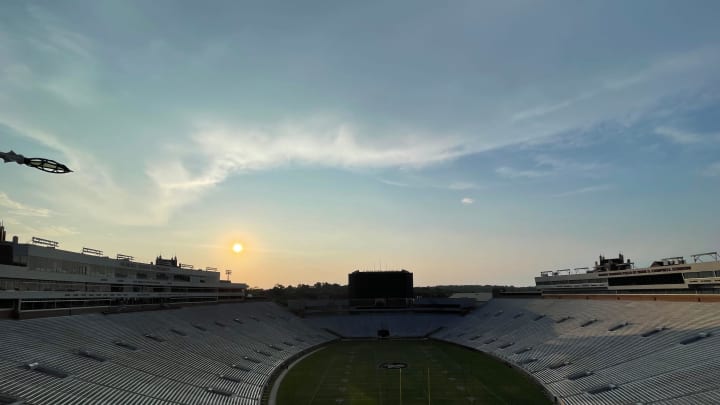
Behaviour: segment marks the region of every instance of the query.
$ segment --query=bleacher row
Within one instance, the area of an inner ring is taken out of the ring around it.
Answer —
[[[274,370],[290,357],[304,350],[334,339],[332,335],[312,327],[273,303],[240,303],[156,311],[106,315],[100,314],[81,315],[18,321],[0,320],[0,404],[230,404],[247,405],[260,403],[263,387]]]
[[[307,317],[307,321],[312,325],[318,328],[332,331],[340,336],[348,338],[356,338],[377,337],[377,330],[388,330],[391,337],[420,337],[428,335],[447,323],[457,319],[461,319],[461,315],[451,314],[396,313],[365,313],[363,314],[341,315],[326,315]]]
[[[540,299],[496,299],[432,336],[436,338],[453,342],[492,354],[524,369],[545,386],[562,404],[720,404],[720,304],[690,302],[562,300]]]

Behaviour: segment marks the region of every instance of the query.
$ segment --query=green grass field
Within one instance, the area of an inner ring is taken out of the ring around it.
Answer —
[[[427,340],[390,340],[386,341],[349,341],[333,343],[299,362],[287,373],[280,386],[277,399],[277,405],[393,405],[466,404],[549,404],[541,389],[521,373],[482,353],[442,342]],[[400,362],[408,364],[406,369],[387,369],[378,367],[387,362]]]

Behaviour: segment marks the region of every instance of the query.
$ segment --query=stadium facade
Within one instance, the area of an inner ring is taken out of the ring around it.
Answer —
[[[154,263],[138,263],[132,256],[119,254],[114,258],[107,257],[99,250],[84,247],[81,253],[61,250],[58,242],[36,237],[31,238],[32,243],[20,243],[17,236],[8,241],[5,227],[0,224],[0,315],[22,318],[38,316],[75,314],[103,310],[108,311],[146,306],[167,306],[236,301],[245,299],[247,284],[223,281],[216,269],[199,270],[177,262],[177,258],[165,259],[159,256]]]
[[[657,260],[647,267],[637,269],[632,261],[619,254],[617,258],[607,258],[601,255],[592,268],[585,268],[566,269],[542,272],[540,276],[535,278],[535,284],[544,294],[561,293],[673,293],[714,294],[720,292],[720,263],[717,251],[691,255],[689,260],[682,257],[673,257]]]

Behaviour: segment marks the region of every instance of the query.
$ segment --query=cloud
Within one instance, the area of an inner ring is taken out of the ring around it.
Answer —
[[[565,159],[561,159],[545,155],[539,155],[534,158],[535,164],[535,168],[529,169],[519,169],[507,166],[502,166],[495,169],[496,174],[502,177],[509,178],[537,178],[555,175],[564,174],[581,175],[587,177],[594,177],[603,176],[607,171],[609,167],[605,164],[590,162],[581,162]]]
[[[576,195],[583,194],[598,192],[610,190],[613,188],[611,185],[605,184],[601,184],[603,185],[599,185],[584,187],[568,191],[560,193],[553,195],[556,197],[564,197]]]
[[[461,191],[466,190],[472,190],[484,188],[479,185],[475,183],[462,181],[457,181],[459,182],[454,182],[447,186],[448,189],[453,190]]]
[[[702,175],[710,177],[720,177],[720,162],[715,162],[705,167],[701,172]]]
[[[537,155],[534,159],[538,166],[543,166],[548,167],[557,172],[572,172],[574,173],[581,172],[585,173],[590,172],[596,172],[607,168],[607,165],[594,162],[580,162],[572,160],[558,158],[547,155]]]
[[[465,197],[461,199],[461,203],[464,205],[470,205],[474,203],[476,201],[472,198],[468,197]]]
[[[0,206],[9,209],[11,214],[26,216],[39,217],[50,217],[50,210],[43,208],[37,208],[28,206],[13,200],[6,194],[0,191]]]
[[[424,168],[449,162],[459,158],[504,147],[554,139],[560,134],[579,133],[609,121],[626,123],[653,112],[663,100],[687,98],[715,83],[720,52],[713,46],[679,53],[648,56],[604,69],[579,69],[528,84],[524,75],[506,69],[487,72],[487,77],[500,74],[510,84],[500,92],[468,90],[457,93],[458,117],[441,130],[405,129],[417,122],[429,123],[428,128],[441,128],[443,114],[424,109],[417,94],[431,93],[435,88],[451,88],[452,81],[438,78],[438,85],[410,91],[399,83],[382,90],[386,94],[410,94],[407,105],[420,105],[407,114],[389,109],[370,96],[371,104],[392,112],[378,115],[378,128],[361,129],[362,121],[340,120],[319,122],[302,116],[304,110],[325,112],[328,100],[307,99],[307,109],[274,109],[270,102],[266,116],[271,120],[289,116],[293,120],[284,124],[238,123],[218,112],[214,122],[198,125],[191,135],[174,133],[164,149],[147,148],[128,158],[128,166],[136,167],[146,161],[142,184],[127,184],[125,174],[113,171],[89,150],[76,147],[83,144],[82,137],[100,128],[77,131],[79,135],[54,133],[54,129],[38,127],[31,114],[24,120],[10,108],[30,111],[34,100],[26,105],[17,104],[38,95],[45,101],[49,93],[71,107],[52,115],[61,116],[68,110],[68,122],[80,122],[105,95],[118,105],[116,111],[133,111],[146,100],[145,85],[156,101],[158,116],[182,111],[191,117],[225,104],[230,100],[263,105],[264,100],[232,98],[228,94],[236,93],[219,71],[217,77],[225,85],[217,98],[198,94],[196,86],[173,86],[169,98],[151,84],[169,88],[174,76],[185,72],[177,65],[157,63],[157,71],[138,65],[139,77],[131,77],[135,70],[117,70],[118,59],[136,60],[124,48],[107,47],[96,33],[81,24],[71,24],[46,7],[28,5],[30,20],[18,23],[29,28],[24,31],[0,28],[0,59],[13,61],[0,67],[0,110],[9,111],[0,120],[35,140],[64,153],[67,164],[77,172],[65,183],[77,186],[57,191],[69,205],[87,206],[91,214],[116,222],[157,224],[167,221],[178,209],[203,197],[203,193],[234,175],[276,168],[302,165],[354,170],[371,169]],[[598,173],[602,167],[538,156],[535,166],[517,167],[505,163],[494,171],[504,178],[536,178],[563,173]],[[369,89],[348,87],[351,91],[330,101],[358,116],[376,109],[363,110],[365,99],[357,95]],[[143,122],[127,132],[141,134],[128,141],[147,144],[148,134],[169,133],[174,129],[145,127]],[[459,191],[477,189],[478,185],[468,182],[419,185]],[[162,38],[168,51],[186,55],[176,38]],[[259,82],[287,84],[277,72],[268,70]],[[328,83],[319,83],[319,90],[330,84],[345,84],[348,72],[344,70],[339,82],[332,82],[332,64],[328,64]],[[269,84],[265,92],[282,101],[286,94]],[[400,187],[415,187],[414,182],[380,181]],[[202,37],[197,40],[212,47],[212,38]],[[394,77],[380,73],[372,78],[382,84],[382,77]],[[115,93],[102,93],[111,89],[124,89]],[[197,78],[209,72],[196,71]]]
[[[398,187],[410,187],[410,185],[406,183],[400,182],[384,179],[379,179],[379,181],[385,184]]]
[[[503,177],[510,178],[536,178],[550,175],[553,172],[549,171],[535,170],[522,170],[513,168],[511,167],[503,166],[495,169],[495,172],[499,175]]]
[[[655,129],[655,133],[664,137],[673,143],[682,144],[689,144],[698,143],[704,141],[715,141],[720,140],[720,134],[702,134],[694,132],[686,131],[668,127],[659,127]]]
[[[79,213],[84,216],[90,215],[104,221],[126,225],[156,225],[165,223],[176,209],[194,200],[198,196],[178,193],[171,195],[157,188],[149,182],[140,186],[126,182],[119,184],[106,164],[99,158],[74,145],[61,141],[59,136],[20,123],[0,113],[0,127],[6,128],[5,133],[30,139],[46,147],[59,152],[63,156],[51,157],[68,165],[75,172],[56,178],[49,176],[38,177],[46,196],[51,196],[56,211]],[[25,206],[24,215],[45,216],[44,210]],[[17,207],[12,200],[4,202]],[[22,175],[30,175],[28,170]],[[145,198],[138,198],[139,194]]]
[[[174,148],[175,155],[159,160],[155,159],[148,164],[146,172],[161,188],[172,190],[201,190],[224,181],[230,174],[256,171],[291,165],[303,165],[350,169],[383,168],[418,168],[454,159],[467,153],[463,143],[451,136],[443,137],[393,136],[373,141],[360,137],[351,125],[339,123],[320,125],[311,122],[293,123],[261,129],[229,129],[219,126],[202,127],[192,136],[190,145],[180,151]],[[184,161],[204,162],[204,167],[199,171],[189,169]]]

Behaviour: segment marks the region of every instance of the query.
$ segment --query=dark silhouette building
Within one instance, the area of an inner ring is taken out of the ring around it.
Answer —
[[[407,270],[393,271],[359,271],[357,270],[349,274],[349,297],[351,301],[351,305],[361,305],[365,304],[374,305],[406,305],[410,303],[413,298],[413,274]]]

